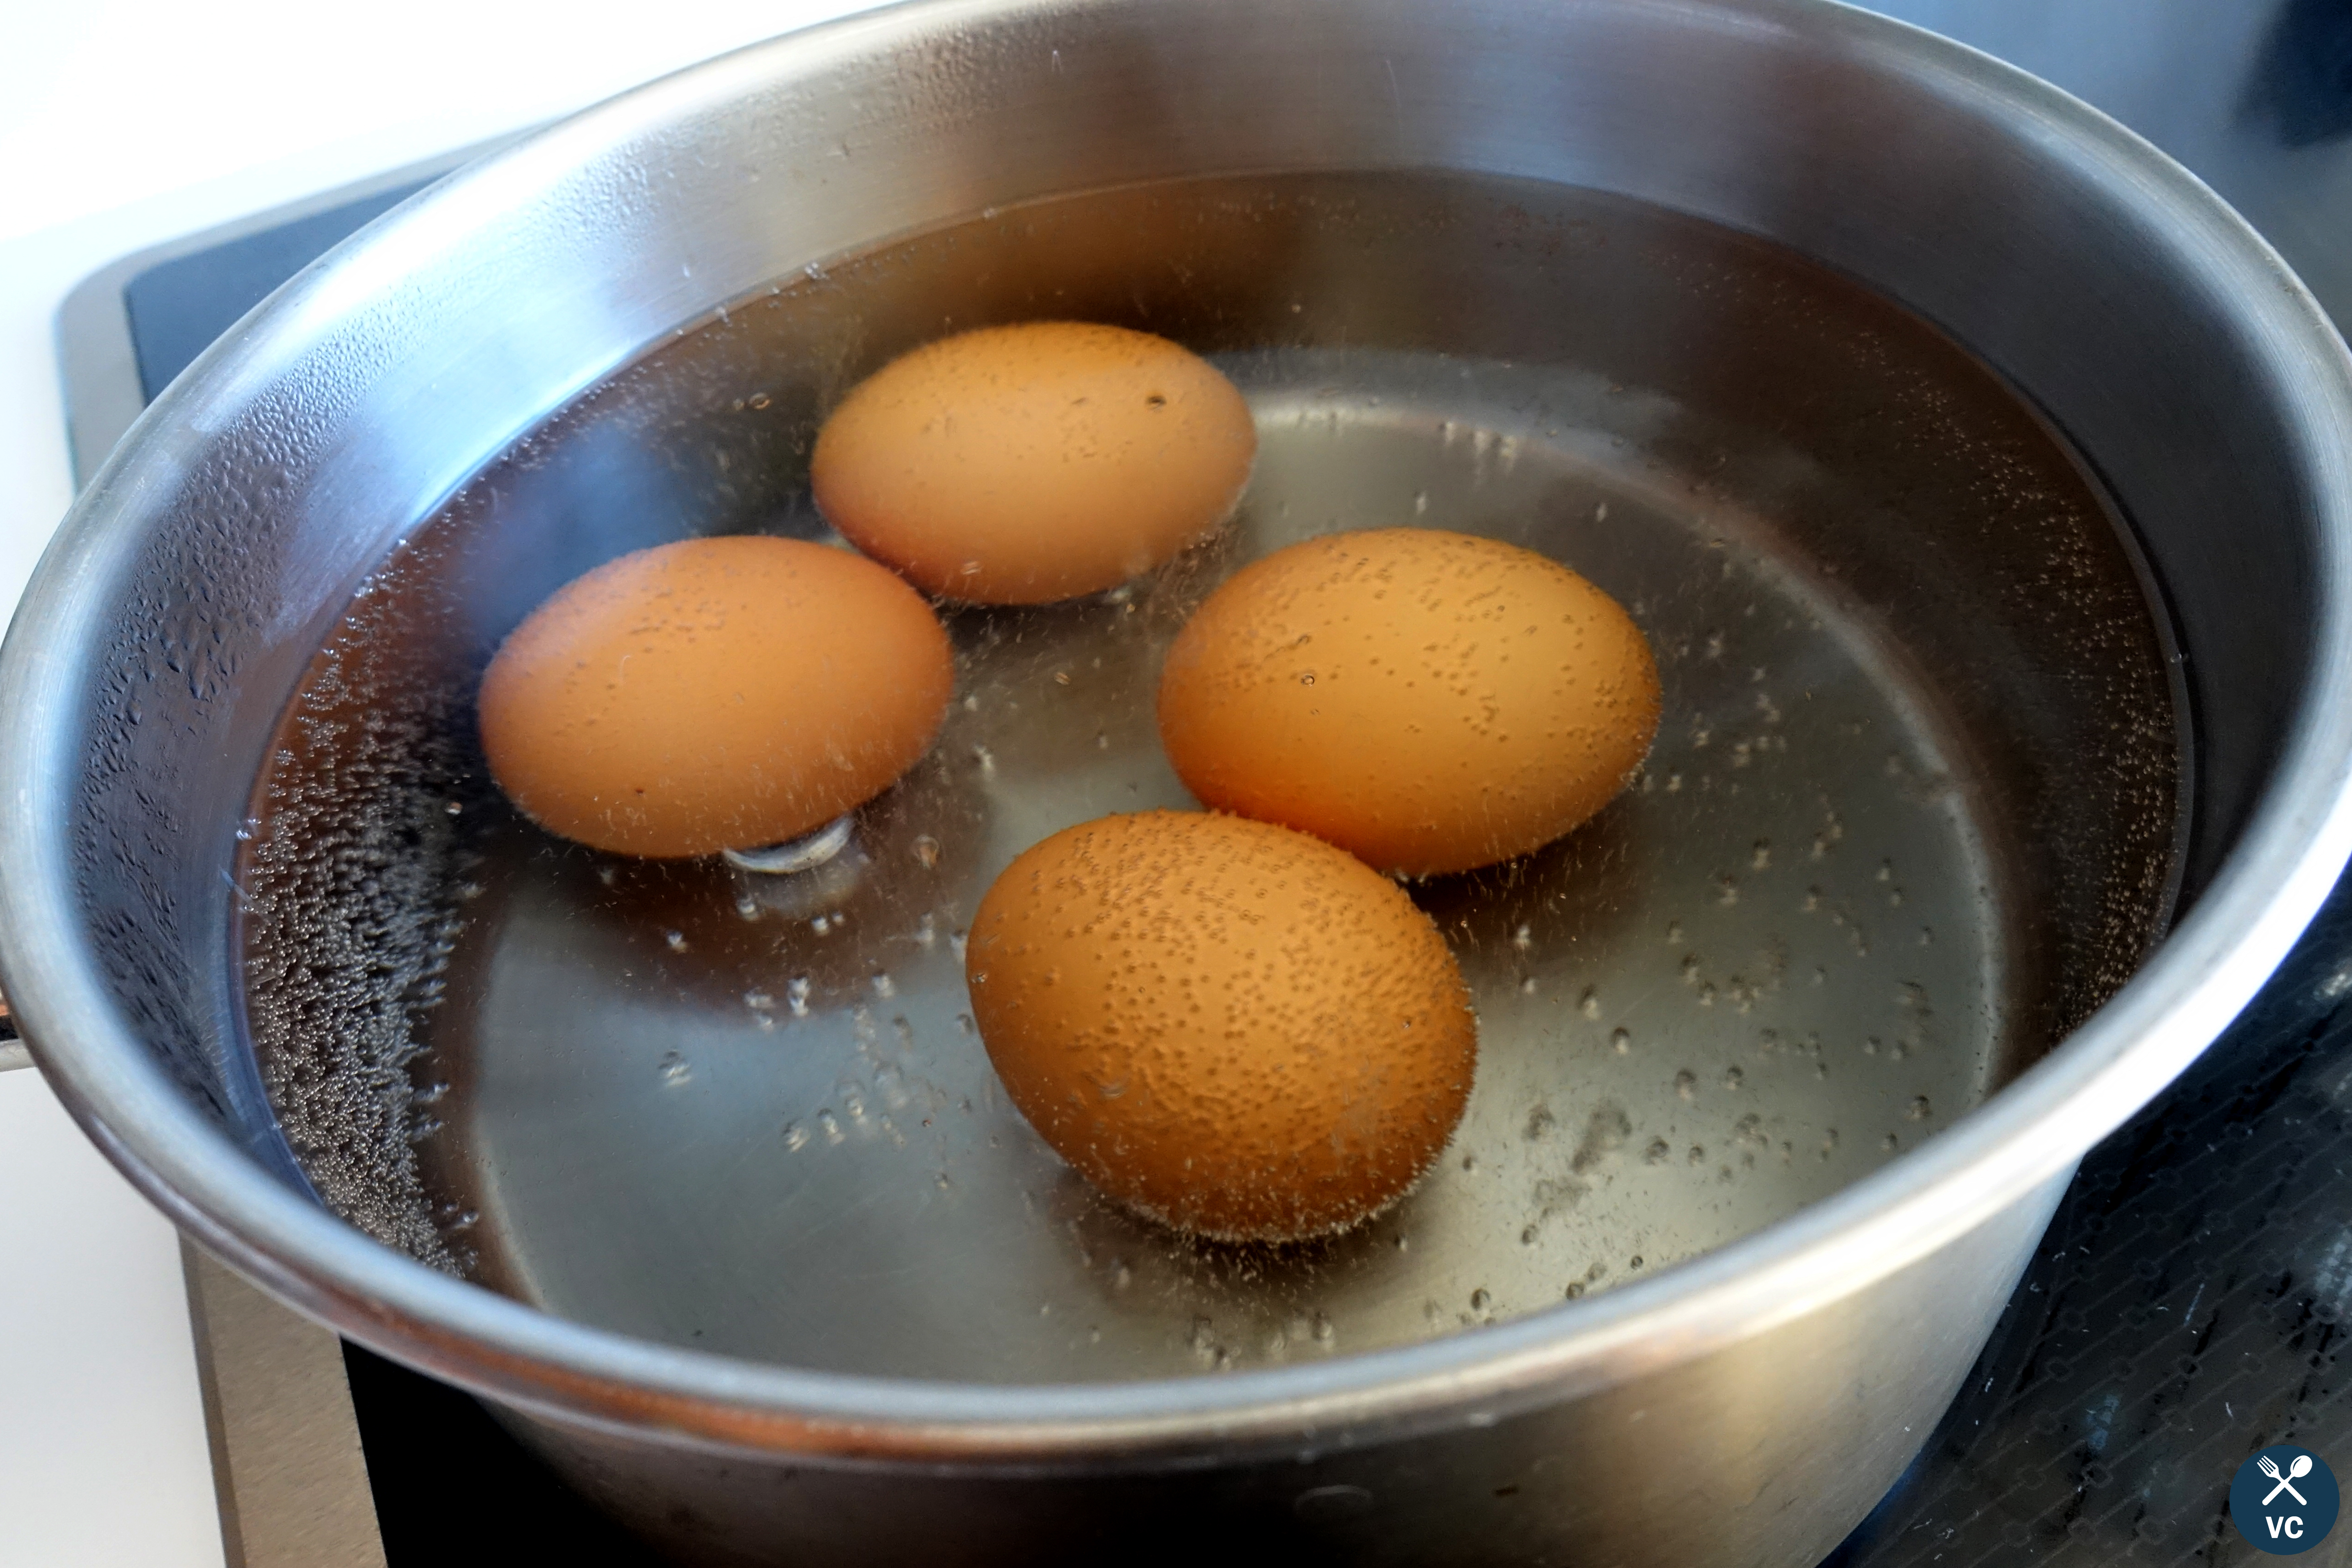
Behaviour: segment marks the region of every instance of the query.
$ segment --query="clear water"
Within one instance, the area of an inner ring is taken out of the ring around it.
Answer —
[[[1934,1136],[2031,1058],[2155,929],[2167,866],[2160,854],[2087,869],[2119,933],[2086,960],[2042,936],[2053,897],[2038,787],[2007,763],[2000,663],[1955,670],[1939,656],[1983,632],[1930,591],[1912,602],[1872,586],[1889,561],[1928,564],[1954,514],[1998,523],[2074,570],[2067,590],[2128,633],[2095,688],[2036,697],[2113,751],[2116,797],[2168,829],[2174,775],[2161,641],[2099,499],[2059,443],[1929,328],[1756,243],[1580,193],[1395,177],[1222,183],[1000,214],[826,269],[680,335],[484,473],[388,560],[294,697],[244,865],[249,1016],[280,1124],[326,1200],[391,1243],[563,1315],[681,1344],[809,1366],[960,1378],[1062,1381],[1214,1371],[1388,1345],[1573,1302],[1767,1226]],[[1480,1019],[1480,1068],[1468,1115],[1435,1171],[1398,1210],[1340,1239],[1283,1249],[1218,1247],[1162,1232],[1099,1200],[1004,1103],[965,1009],[962,928],[995,873],[1039,837],[1103,812],[1192,804],[1158,750],[1150,707],[1160,655],[1192,606],[1239,563],[1312,533],[1402,523],[1492,534],[1564,559],[1627,604],[1660,658],[1664,727],[1635,787],[1584,830],[1521,862],[1412,887],[1460,956]],[[484,780],[471,735],[470,685],[502,632],[556,584],[613,553],[688,532],[756,528],[821,537],[802,486],[814,420],[865,370],[936,330],[1026,313],[1128,319],[1208,350],[1251,400],[1262,453],[1240,516],[1222,538],[1122,591],[1044,610],[950,610],[959,693],[938,747],[857,819],[851,846],[824,867],[788,877],[604,857],[521,822]],[[1647,345],[1628,350],[1511,319],[1511,288],[1553,314],[1562,268],[1650,303]],[[1662,340],[1728,341],[1746,312],[1797,343],[1751,387]],[[1431,321],[1483,287],[1497,321]],[[1496,235],[1520,246],[1497,283]]]

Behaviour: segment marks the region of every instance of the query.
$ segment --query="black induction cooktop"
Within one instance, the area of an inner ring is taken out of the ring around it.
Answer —
[[[2226,1515],[2231,1474],[2265,1445],[2292,1441],[2352,1472],[2352,1389],[2344,1357],[2352,1322],[2352,878],[2347,878],[2261,998],[2166,1095],[2089,1155],[1970,1381],[1909,1472],[1828,1563],[1848,1568],[2019,1563],[2209,1565],[2256,1560]],[[2021,63],[2116,115],[2201,173],[2278,245],[2340,323],[2352,322],[2352,0],[1900,0],[1876,7]],[[78,465],[86,476],[141,406],[287,276],[463,160],[453,156],[126,259],[85,284],[61,314],[60,338]],[[625,1564],[652,1560],[548,1474],[470,1397],[349,1345],[344,1359],[386,1556],[393,1568],[538,1561]],[[2309,1559],[2352,1564],[2352,1527]],[[499,1499],[497,1508],[448,1509],[451,1498]]]

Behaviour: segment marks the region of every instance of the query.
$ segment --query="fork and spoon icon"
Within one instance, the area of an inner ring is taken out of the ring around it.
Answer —
[[[2258,1458],[2257,1464],[2262,1472],[2276,1483],[2262,1500],[2263,1506],[2266,1506],[2283,1491],[2292,1496],[2298,1504],[2308,1506],[2308,1501],[2293,1483],[2309,1474],[2315,1465],[2312,1457],[2307,1454],[2298,1456],[2293,1460],[2286,1473],[2282,1475],[2275,1461],[2266,1455]]]

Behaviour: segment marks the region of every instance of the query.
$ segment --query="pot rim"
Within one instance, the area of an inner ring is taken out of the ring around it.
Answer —
[[[2194,176],[2109,118],[2021,70],[1913,26],[1825,0],[1708,0],[1705,7],[1928,79],[1938,92],[2027,113],[2042,149],[2158,214],[2260,360],[2318,500],[2315,652],[2309,688],[2263,798],[2210,887],[2120,992],[2042,1061],[1945,1132],[1828,1198],[1727,1246],[1594,1298],[1433,1341],[1258,1372],[1090,1385],[991,1385],[815,1372],[664,1345],[562,1319],[434,1270],[372,1239],[268,1172],[194,1108],[147,1052],[73,932],[79,922],[66,834],[70,787],[40,759],[78,752],[84,629],[106,620],[102,591],[142,541],[123,522],[199,448],[202,408],[267,382],[325,312],[352,308],[355,256],[527,196],[546,177],[765,82],[817,78],[835,60],[868,57],[979,21],[1044,20],[1087,0],[912,0],[744,48],[622,95],[489,157],[404,206],[281,288],[161,397],[70,511],[27,590],[0,661],[0,975],[44,1075],[93,1140],[177,1225],[276,1294],[363,1344],[501,1400],[552,1417],[690,1445],[826,1455],[836,1460],[1054,1468],[1346,1444],[1501,1417],[1705,1355],[1804,1315],[1916,1261],[2068,1174],[2082,1154],[2168,1084],[2253,996],[2325,899],[2352,847],[2352,359],[2325,313],[2263,240]]]

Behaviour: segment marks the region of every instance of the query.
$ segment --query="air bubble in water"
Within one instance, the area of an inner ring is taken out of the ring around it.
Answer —
[[[835,859],[850,842],[854,830],[854,818],[845,814],[810,835],[788,842],[746,850],[723,849],[722,858],[740,870],[761,874],[790,875],[814,869]]]

